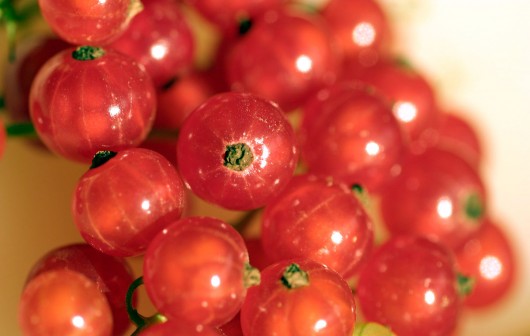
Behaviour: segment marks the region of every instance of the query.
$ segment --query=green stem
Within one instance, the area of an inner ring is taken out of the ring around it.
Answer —
[[[6,126],[6,132],[9,138],[10,137],[36,137],[37,135],[36,131],[33,124],[30,122],[26,122],[28,123],[19,123],[11,124]]]
[[[244,278],[244,285],[246,288],[250,288],[250,287],[259,285],[261,281],[261,275],[260,270],[250,265],[250,263],[245,263]]]
[[[0,19],[5,25],[6,33],[7,37],[8,49],[9,61],[12,62],[15,60],[15,47],[17,27],[18,16],[16,11],[11,0],[0,0]]]
[[[126,304],[127,310],[130,320],[134,323],[137,328],[132,335],[136,335],[140,333],[139,332],[148,327],[155,324],[166,322],[167,318],[161,314],[157,313],[149,317],[146,317],[140,314],[133,306],[132,300],[135,292],[138,287],[144,284],[143,277],[139,277],[139,278],[133,281],[128,290],[126,296]]]
[[[309,285],[309,275],[306,271],[302,270],[298,264],[293,263],[287,267],[284,272],[280,280],[283,285],[288,289],[294,289],[305,286]]]
[[[472,293],[475,283],[475,279],[471,277],[465,275],[461,273],[457,273],[457,289],[460,296],[463,297],[467,296]]]

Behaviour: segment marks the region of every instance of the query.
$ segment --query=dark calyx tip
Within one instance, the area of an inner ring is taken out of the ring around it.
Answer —
[[[112,158],[117,155],[117,152],[109,151],[98,151],[94,156],[90,169],[93,169],[98,167],[102,165],[108,161]]]
[[[72,56],[75,60],[82,61],[94,60],[98,58],[103,56],[105,54],[105,50],[99,47],[87,46],[80,46],[72,52]]]

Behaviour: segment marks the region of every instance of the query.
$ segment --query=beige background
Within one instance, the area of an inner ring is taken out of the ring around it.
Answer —
[[[463,108],[481,129],[487,150],[484,175],[490,191],[491,212],[505,223],[519,257],[520,277],[514,292],[499,306],[481,313],[468,314],[463,318],[460,336],[530,336],[530,286],[526,284],[530,278],[530,226],[528,160],[530,145],[526,132],[530,125],[530,108],[528,102],[530,95],[530,2],[522,0],[382,0],[394,20],[398,34],[399,50],[425,71],[435,84],[445,105]],[[80,240],[70,217],[70,201],[75,182],[87,167],[57,158],[18,139],[10,139],[0,165],[0,335],[19,335],[16,323],[16,306],[27,271],[39,256],[51,249],[64,244]],[[0,50],[5,51],[5,36],[0,32]]]

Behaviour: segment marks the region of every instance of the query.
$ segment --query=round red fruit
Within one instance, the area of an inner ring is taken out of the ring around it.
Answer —
[[[271,335],[294,336],[324,335],[331,336],[343,336],[352,334],[355,322],[355,304],[352,292],[345,281],[334,271],[319,263],[306,259],[296,259],[283,261],[269,266],[262,271],[262,277],[260,286],[250,287],[241,311],[241,323],[244,336],[262,336]]]
[[[22,294],[18,311],[18,322],[25,336],[61,335],[100,336],[107,336],[112,334],[113,323],[111,310],[105,296],[100,290],[95,282],[84,275],[68,269],[55,269],[36,276],[27,283]]]
[[[146,149],[134,148],[117,153],[111,152],[99,152],[94,159],[93,167],[84,174],[77,183],[72,205],[72,210],[74,221],[85,240],[95,248],[108,254],[116,256],[133,256],[143,253],[154,236],[175,220],[181,217],[185,204],[185,189],[178,173],[173,165],[159,153]]]
[[[145,288],[149,297],[158,311],[169,319],[181,320],[196,324],[204,324],[212,326],[219,326],[228,322],[237,314],[247,293],[247,274],[251,281],[255,272],[248,264],[249,258],[243,239],[233,227],[218,219],[207,217],[187,217],[174,223],[159,233],[152,241],[144,256],[143,271]]]
[[[179,170],[187,186],[198,196],[207,201],[229,209],[246,210],[253,209],[263,206],[283,189],[293,175],[298,156],[294,132],[289,122],[278,106],[269,101],[248,93],[223,93],[212,97],[193,111],[185,121],[180,131],[177,147],[177,158]]]
[[[103,150],[112,150],[116,151],[137,146],[144,140],[150,130],[155,117],[156,97],[153,83],[143,68],[129,57],[111,50],[106,50],[99,48],[84,46],[76,49],[66,49],[52,57],[42,66],[34,80],[30,93],[30,115],[39,136],[52,151],[71,160],[87,163],[91,161],[96,152]]]

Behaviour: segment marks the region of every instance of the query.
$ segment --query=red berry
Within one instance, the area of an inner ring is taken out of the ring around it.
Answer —
[[[39,6],[42,14],[49,25],[61,38],[73,44],[78,45],[88,44],[95,45],[103,45],[108,43],[121,34],[126,27],[131,14],[135,11],[133,6],[138,4],[135,0],[108,0],[104,1],[98,0],[39,0]]]
[[[482,140],[476,126],[461,113],[453,111],[450,112],[446,112],[441,115],[441,120],[438,132],[438,139],[437,146],[456,153],[460,155],[474,167],[478,169],[484,157]]]
[[[465,297],[464,306],[471,308],[480,308],[492,306],[500,301],[513,287],[516,269],[516,261],[513,248],[506,234],[501,226],[487,217],[485,224],[471,237],[461,246],[455,252],[459,271],[466,276],[471,278],[473,282],[473,289],[471,293]]]
[[[279,7],[288,0],[187,0],[201,15],[220,29],[222,34],[226,36],[234,36],[239,28],[239,24],[245,20],[252,20],[268,10]]]
[[[425,335],[434,336],[451,335],[456,326],[459,315],[460,305],[457,288],[457,277],[452,256],[444,247],[425,238],[412,236],[398,236],[390,239],[377,249],[369,259],[361,271],[357,288],[358,297],[363,316],[369,321],[374,321],[387,326],[396,334],[402,336],[412,336]]]
[[[141,66],[128,57],[113,51],[90,47],[81,47],[77,49],[66,49],[47,61],[39,71],[33,83],[30,95],[30,113],[38,135],[51,150],[65,158],[87,163],[91,161],[96,152],[103,150],[117,151],[137,146],[144,140],[151,128],[155,116],[156,100],[155,92],[152,82]]]
[[[208,217],[188,217],[175,222],[157,235],[150,244],[145,254],[143,268],[145,288],[149,297],[159,312],[168,318],[182,320],[192,323],[219,326],[231,320],[238,312],[246,295],[245,275],[248,270],[248,255],[243,239],[234,228],[220,220]]]
[[[260,286],[250,287],[241,311],[241,322],[244,335],[249,336],[281,335],[287,336],[328,335],[337,336],[352,335],[355,321],[355,304],[352,292],[345,281],[335,272],[319,263],[306,259],[287,260],[271,265],[262,271],[262,277]]]
[[[144,3],[143,10],[134,17],[125,32],[109,46],[134,58],[137,62],[145,66],[147,72],[152,79],[156,87],[160,88],[178,75],[193,66],[195,46],[194,38],[191,29],[182,12],[180,4],[172,0],[151,0]]]
[[[307,102],[303,109],[303,118],[301,128],[302,156],[308,167],[309,172],[322,176],[331,176],[336,180],[352,185],[359,184],[371,191],[381,188],[393,175],[401,160],[405,150],[402,132],[397,121],[393,115],[389,103],[367,87],[356,83],[343,82],[322,90],[312,99]]]
[[[370,0],[332,0],[322,9],[322,16],[326,21],[332,33],[336,38],[344,54],[345,60],[349,67],[355,66],[360,67],[365,67],[373,65],[380,58],[380,54],[386,52],[389,46],[390,34],[389,20],[378,1]]]
[[[371,250],[373,237],[372,224],[360,202],[348,186],[309,175],[295,176],[279,196],[267,204],[262,218],[261,235],[265,252],[275,262],[286,259],[297,258],[307,258],[326,265],[340,274],[343,278],[347,279],[354,275],[362,262]]]
[[[233,90],[250,92],[276,102],[284,111],[288,112],[293,110],[301,105],[318,90],[335,80],[339,64],[339,57],[325,24],[318,16],[286,11],[271,11],[258,20],[255,20],[250,30],[240,39],[236,41],[226,57],[226,68],[227,78]]]
[[[382,60],[373,67],[369,68],[356,78],[360,79],[370,85],[373,85],[377,90],[390,99],[393,103],[392,109],[395,116],[404,131],[407,140],[415,151],[419,152],[433,144],[435,132],[439,124],[440,112],[438,107],[434,89],[424,75],[409,65],[397,60]]]
[[[125,301],[127,291],[130,283],[134,280],[132,270],[125,260],[107,255],[100,252],[88,245],[79,243],[64,246],[54,249],[39,259],[39,260],[32,268],[25,282],[30,283],[37,277],[48,272],[59,271],[65,270],[75,272],[86,277],[94,282],[100,292],[105,295],[112,313],[113,327],[112,335],[121,335],[130,327],[130,323],[126,308]]]
[[[18,312],[18,321],[24,335],[31,336],[57,335],[104,336],[111,335],[113,326],[111,310],[105,296],[100,290],[95,282],[86,276],[78,272],[66,269],[55,269],[43,273],[33,278],[26,284],[21,297]]]
[[[185,182],[196,195],[207,201],[229,209],[246,210],[261,207],[280,192],[292,177],[298,157],[294,131],[283,113],[275,104],[251,94],[243,93],[223,93],[212,97],[192,112],[184,123],[180,131],[177,147],[177,158],[179,170]]]
[[[462,244],[471,234],[479,229],[483,222],[487,207],[487,199],[485,187],[479,173],[460,157],[453,153],[436,148],[432,148],[419,155],[410,155],[403,163],[400,175],[387,184],[380,194],[380,206],[382,218],[391,234],[408,233],[421,234],[453,248]]]
[[[175,168],[161,155],[148,149],[134,148],[117,153],[100,166],[88,170],[77,183],[72,205],[74,221],[85,240],[97,249],[111,255],[120,256],[131,256],[143,253],[153,237],[175,220],[181,217],[184,207],[185,199],[184,186]],[[95,159],[114,153],[102,152],[97,155]]]

